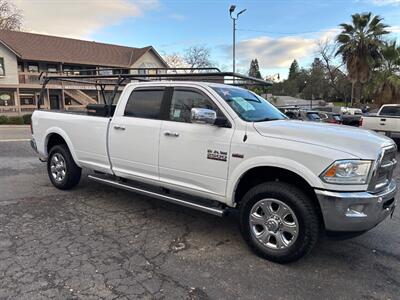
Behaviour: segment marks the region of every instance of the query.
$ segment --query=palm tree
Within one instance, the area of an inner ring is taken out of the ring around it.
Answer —
[[[336,40],[339,47],[335,55],[341,55],[343,61],[346,65],[348,73],[348,76],[352,83],[352,88],[351,103],[355,102],[359,103],[361,98],[362,84],[366,82],[370,79],[373,68],[381,56],[380,51],[383,36],[389,32],[386,30],[387,26],[381,22],[382,18],[378,16],[374,16],[370,13],[365,13],[361,14],[356,14],[352,15],[352,24],[348,24],[344,23],[340,25],[342,32],[337,36]]]
[[[381,52],[382,56],[379,66],[375,72],[374,77],[373,83],[376,101],[381,104],[388,103],[398,102],[400,99],[400,46],[397,46],[396,41],[391,41],[383,44]]]

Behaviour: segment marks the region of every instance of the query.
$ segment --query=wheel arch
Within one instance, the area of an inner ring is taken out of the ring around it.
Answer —
[[[317,210],[320,218],[323,220],[322,211],[317,197],[314,190],[312,183],[296,172],[287,168],[268,165],[261,165],[252,167],[243,172],[237,181],[231,197],[231,202],[232,206],[240,205],[240,201],[248,190],[257,185],[267,181],[282,181],[293,185],[299,188],[307,194]]]
[[[81,167],[77,158],[76,154],[72,145],[72,143],[66,134],[66,133],[61,130],[57,128],[53,128],[55,129],[49,129],[47,133],[46,132],[46,137],[44,143],[44,148],[46,156],[48,156],[51,148],[56,145],[65,144],[68,148],[70,152],[72,157],[77,165]]]

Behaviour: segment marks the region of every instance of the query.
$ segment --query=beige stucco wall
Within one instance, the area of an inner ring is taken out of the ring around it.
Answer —
[[[134,63],[131,67],[134,68],[138,68],[142,67],[146,68],[153,67],[165,67],[164,65],[157,55],[155,55],[151,50],[147,52]]]
[[[3,84],[18,84],[18,71],[17,58],[15,54],[5,46],[1,43],[0,44],[0,57],[3,57],[4,59],[5,76],[0,76],[0,85]]]

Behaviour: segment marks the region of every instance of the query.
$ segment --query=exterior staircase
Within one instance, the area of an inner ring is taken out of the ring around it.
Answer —
[[[70,90],[64,90],[64,93],[80,104],[86,106],[89,104],[97,104],[97,102],[96,100],[92,98],[84,92],[80,90],[72,89]]]

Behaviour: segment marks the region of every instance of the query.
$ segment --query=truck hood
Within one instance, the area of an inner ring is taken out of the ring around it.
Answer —
[[[325,123],[290,120],[276,120],[278,121],[255,122],[254,127],[262,136],[290,140],[329,148],[341,151],[363,159],[375,159],[381,148],[387,146],[392,145],[393,141],[387,137],[372,131],[349,126],[329,124]]]

